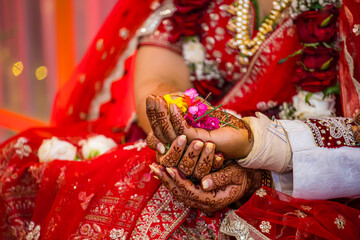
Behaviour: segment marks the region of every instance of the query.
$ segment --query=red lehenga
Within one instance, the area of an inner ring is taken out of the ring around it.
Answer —
[[[135,141],[144,136],[134,125],[126,126],[134,111],[132,84],[135,56],[125,62],[125,72],[121,79],[111,85],[111,100],[101,106],[99,119],[85,122],[92,100],[126,48],[128,43],[142,23],[157,6],[158,2],[145,1],[133,11],[134,3],[128,0],[117,3],[68,83],[57,95],[52,116],[53,128],[28,130],[1,144],[0,165],[0,223],[1,239],[181,239],[201,237],[205,239],[228,238],[219,231],[223,218],[222,231],[232,236],[257,239],[278,238],[340,239],[345,235],[347,240],[359,238],[359,212],[343,205],[324,201],[315,202],[295,199],[265,187],[257,191],[248,203],[233,213],[228,208],[208,216],[197,209],[192,209],[177,201],[165,187],[151,175],[148,165],[155,161],[155,153],[147,147],[144,141]],[[251,113],[270,101],[281,103],[290,99],[295,92],[295,87],[286,77],[294,70],[295,60],[291,59],[280,66],[278,61],[292,53],[300,46],[292,23],[285,19],[277,30],[268,38],[250,64],[247,71],[241,72],[241,67],[235,64],[235,54],[220,50],[229,36],[215,26],[226,24],[228,17],[219,11],[232,0],[212,2],[212,10],[204,15],[205,22],[213,39],[203,37],[204,45],[209,44],[209,57],[216,60],[221,58],[219,69],[223,71],[222,76],[227,80],[221,89],[217,82],[206,84],[200,81],[193,82],[199,91],[214,91],[215,95],[214,101],[222,101],[229,108],[241,113]],[[77,145],[78,141],[94,133],[103,134],[117,141],[120,145],[114,150],[88,161],[55,161],[48,163],[38,163],[37,150],[43,140],[55,136]],[[175,39],[166,39],[146,36],[140,44],[157,44],[177,50]],[[348,80],[347,87],[354,83],[349,76],[358,76],[358,71],[352,72],[344,63],[341,67],[344,82]],[[358,8],[358,4],[345,2],[342,20],[349,16],[348,9]],[[210,1],[193,1],[197,11],[201,13]],[[166,19],[159,28],[159,33],[171,32],[175,26],[166,26]],[[176,34],[174,32],[164,37],[186,35],[186,28]],[[349,44],[349,50],[359,52],[359,44]],[[354,38],[349,27],[343,31]],[[359,16],[353,15],[352,22],[359,22]],[[344,87],[344,96],[353,99]],[[183,6],[184,15],[191,10]],[[120,144],[130,139],[132,143]],[[354,110],[352,105],[347,112]],[[271,78],[275,73],[278,78]],[[287,44],[282,48],[280,43]]]

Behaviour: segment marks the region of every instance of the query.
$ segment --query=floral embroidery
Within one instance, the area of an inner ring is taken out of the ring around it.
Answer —
[[[304,210],[306,211],[310,211],[313,209],[309,206],[303,205],[299,206]]]
[[[24,157],[28,157],[29,155],[32,151],[31,147],[25,143],[28,143],[28,139],[27,139],[24,137],[20,137],[19,139],[18,137],[16,144],[14,146],[16,154],[22,159]]]
[[[26,236],[26,240],[38,240],[40,236],[40,225],[37,225],[35,226],[34,222],[31,221],[29,225],[28,230],[29,231],[27,235]]]
[[[356,35],[354,36],[359,36],[360,34],[360,24],[355,24],[353,28],[353,33]]]
[[[304,218],[307,217],[307,214],[306,214],[300,210],[295,210],[295,214],[300,218]]]
[[[263,233],[270,233],[271,225],[269,221],[262,221],[259,227]]]
[[[262,188],[261,188],[256,191],[256,195],[260,197],[263,197],[267,195],[266,190]]]
[[[126,234],[124,234],[124,229],[117,229],[113,228],[110,232],[110,238],[114,240],[125,240],[126,238]]]
[[[310,119],[303,122],[311,129],[316,143],[319,147],[336,148],[339,146],[358,147],[353,137],[351,129],[354,123],[351,119],[341,118],[325,118],[320,120]]]
[[[341,215],[340,215],[335,219],[334,224],[338,226],[337,227],[338,229],[342,229],[343,230],[346,224],[346,222],[345,218]]]
[[[230,212],[224,219],[221,224],[220,228],[220,232],[227,235],[231,236],[236,237],[236,239],[250,240],[259,239],[265,240],[269,240],[269,238],[263,234],[256,228],[241,218],[235,213],[234,212]]]
[[[80,204],[83,210],[86,210],[90,203],[90,202],[94,195],[94,193],[93,193],[88,196],[86,196],[86,192],[80,192],[78,196],[78,198],[81,202],[81,204]]]
[[[130,150],[137,149],[137,151],[139,151],[147,146],[146,142],[144,140],[140,140],[138,141],[132,145],[125,146],[123,149],[126,150]]]

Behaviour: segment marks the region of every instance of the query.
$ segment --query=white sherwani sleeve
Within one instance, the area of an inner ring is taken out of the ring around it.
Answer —
[[[256,118],[246,118],[252,130],[254,137],[253,149],[245,159],[237,160],[242,167],[266,169],[272,171],[275,188],[280,191],[297,198],[312,199],[329,199],[334,198],[360,196],[360,148],[343,146],[343,142],[337,140],[338,146],[335,148],[329,148],[323,145],[320,132],[313,133],[313,129],[303,122],[295,120],[277,120],[271,121],[263,115],[258,113]],[[335,118],[330,121],[335,127],[331,129],[333,136],[343,140],[345,139],[346,145],[355,145],[350,128],[345,127],[341,130],[341,123],[345,123],[344,118]],[[342,134],[347,136],[339,136]]]
[[[292,151],[293,173],[293,197],[309,199],[327,199],[345,197],[360,196],[360,147],[350,147],[344,146],[336,148],[327,148],[318,146],[315,140],[312,130],[304,123],[300,121],[281,120],[280,122],[284,128],[288,136]],[[352,135],[348,130],[343,129],[344,134]],[[341,131],[341,129],[334,129],[334,131]],[[344,143],[339,140],[339,145]]]

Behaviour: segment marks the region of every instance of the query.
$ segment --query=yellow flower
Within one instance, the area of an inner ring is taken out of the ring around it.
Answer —
[[[188,106],[185,101],[184,102],[182,97],[179,97],[175,99],[176,100],[172,99],[172,98],[169,94],[166,94],[165,96],[164,94],[164,98],[168,105],[168,108],[171,103],[172,105],[172,103],[177,105],[183,114],[184,113],[187,111]]]

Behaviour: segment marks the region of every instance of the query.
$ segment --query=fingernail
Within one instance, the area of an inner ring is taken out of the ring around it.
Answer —
[[[209,154],[213,151],[214,145],[215,144],[210,143],[206,145],[206,149],[205,149],[207,154]]]
[[[203,142],[199,141],[196,143],[195,142],[194,149],[197,150],[198,150],[202,148],[204,144]]]
[[[213,182],[211,179],[206,179],[202,181],[202,188],[205,189],[209,189],[211,186],[212,188]]]
[[[184,175],[182,171],[178,170],[178,175],[184,180],[186,180],[186,176]]]
[[[173,112],[174,110],[173,104],[169,104],[169,108],[170,112]]]
[[[165,147],[162,143],[158,143],[157,146],[157,150],[162,154],[166,153],[165,152]]]
[[[162,177],[162,175],[161,171],[158,170],[158,169],[151,165],[149,165],[149,166],[154,173],[160,177]]]
[[[179,146],[183,146],[186,142],[186,136],[185,135],[181,135],[178,139],[177,141]]]
[[[175,178],[175,174],[172,169],[168,168],[166,168],[166,170],[170,175],[172,178]]]
[[[153,176],[154,178],[160,180],[157,176]]]

